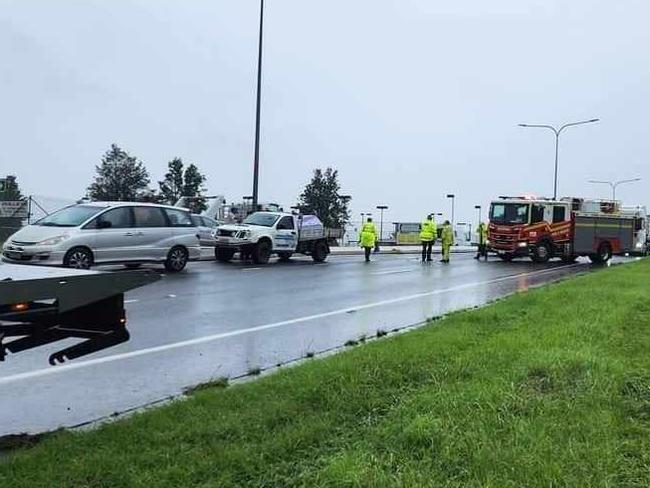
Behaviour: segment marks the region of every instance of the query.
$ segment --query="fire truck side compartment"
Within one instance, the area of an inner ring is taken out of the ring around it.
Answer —
[[[633,249],[634,243],[634,224],[633,219],[617,217],[605,218],[601,216],[597,217],[582,215],[575,215],[574,254],[586,255],[597,251],[602,242],[608,242],[614,254],[628,252]]]

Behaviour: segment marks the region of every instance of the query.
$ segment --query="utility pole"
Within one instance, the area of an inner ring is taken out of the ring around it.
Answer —
[[[451,223],[453,229],[454,222],[455,204],[455,195],[453,194],[447,194],[447,198],[450,198],[451,200]]]
[[[607,184],[611,187],[612,191],[612,200],[616,200],[616,188],[622,184],[636,182],[641,180],[641,178],[634,178],[630,179],[615,181],[590,180],[589,179],[589,183],[600,184]]]
[[[260,0],[260,13],[259,36],[258,55],[257,78],[256,112],[255,144],[254,153],[254,166],[252,204],[253,211],[257,211],[258,199],[259,173],[259,154],[260,150],[259,146],[260,140],[260,123],[261,101],[262,58],[263,50],[263,28],[264,6],[264,0]]]
[[[388,209],[390,207],[383,205],[379,205],[375,207],[379,210],[380,210],[380,235],[379,240],[380,242],[383,237],[383,220],[384,210]]]

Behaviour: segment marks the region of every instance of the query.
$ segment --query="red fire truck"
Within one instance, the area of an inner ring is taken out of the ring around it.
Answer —
[[[501,197],[490,205],[490,221],[488,229],[489,250],[505,261],[509,261],[516,257],[529,256],[534,262],[543,263],[554,257],[559,257],[566,262],[572,262],[579,256],[588,256],[592,262],[606,262],[615,254],[622,254],[634,251],[635,240],[636,218],[628,212],[623,212],[619,201],[591,200],[579,198],[563,198],[558,200],[521,197]]]

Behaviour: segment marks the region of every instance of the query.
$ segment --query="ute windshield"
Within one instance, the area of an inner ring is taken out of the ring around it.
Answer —
[[[57,227],[75,227],[81,225],[87,220],[106,208],[105,206],[89,205],[75,205],[66,207],[51,214],[34,223],[33,225]]]
[[[521,203],[503,203],[500,202],[496,203],[492,203],[490,210],[490,221],[496,224],[524,224],[528,223],[530,205]]]
[[[272,227],[275,223],[278,220],[279,216],[274,214],[262,212],[257,212],[248,216],[243,222],[243,224],[255,225],[260,226],[268,227]]]

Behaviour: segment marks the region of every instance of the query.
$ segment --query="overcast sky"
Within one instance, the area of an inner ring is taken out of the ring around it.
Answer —
[[[586,180],[643,177],[644,182],[620,188],[619,196],[630,204],[649,204],[650,110],[650,3],[645,0],[456,0],[267,0],[265,18],[260,199],[292,205],[314,168],[330,165],[339,170],[344,192],[352,195],[355,216],[380,204],[390,205],[387,220],[419,220],[429,211],[448,212],[447,192],[457,194],[457,220],[473,218],[473,206],[504,194],[552,195],[554,140],[552,132],[516,127],[519,122],[557,124],[596,117],[602,122],[566,130],[560,142],[560,195],[608,197],[608,188],[589,185]],[[254,125],[258,0],[83,0],[0,0],[0,173],[17,174],[25,193],[77,198],[83,195],[102,155],[113,141],[145,162],[154,182],[162,178],[168,160],[176,156],[195,163],[207,174],[209,190],[235,200],[251,193]]]

